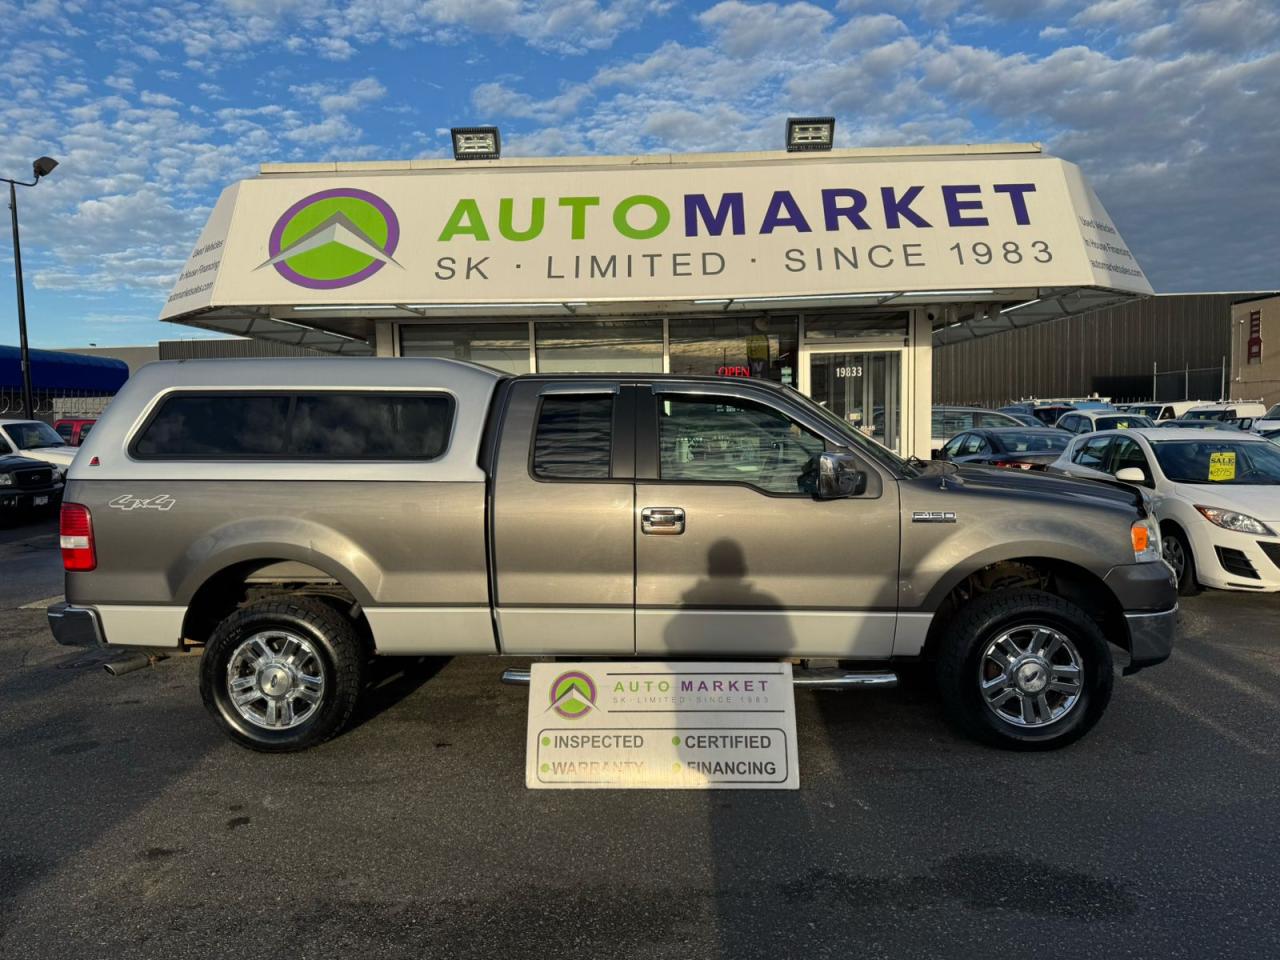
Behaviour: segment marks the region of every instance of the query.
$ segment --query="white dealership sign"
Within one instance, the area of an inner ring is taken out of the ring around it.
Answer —
[[[1152,291],[1140,268],[1077,166],[1043,155],[988,155],[874,159],[835,155],[823,159],[710,161],[638,158],[636,163],[458,164],[379,173],[335,172],[323,175],[267,175],[239,182],[223,192],[162,313],[163,319],[189,315],[211,307],[367,304],[436,305],[444,304],[612,302],[1091,286],[1143,293]]]
[[[532,664],[527,733],[526,785],[538,789],[608,788],[741,789],[798,789],[799,779],[791,667],[790,663],[583,662]]]

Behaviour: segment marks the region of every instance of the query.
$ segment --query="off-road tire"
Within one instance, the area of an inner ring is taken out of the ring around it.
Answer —
[[[981,596],[959,609],[946,629],[935,660],[938,685],[949,719],[969,736],[1004,749],[1027,751],[1057,749],[1078,740],[1098,722],[1110,701],[1114,676],[1110,648],[1098,624],[1077,606],[1053,594],[1038,590],[1019,589],[995,591]],[[985,702],[980,687],[981,661],[987,646],[1004,632],[1021,624],[1041,624],[1059,631],[1073,643],[1081,661],[1081,691],[1078,701],[1064,716],[1041,727],[1023,728],[1000,718]]]
[[[363,692],[368,653],[351,620],[322,600],[310,597],[280,597],[261,600],[242,606],[218,624],[206,646],[200,668],[200,690],[204,704],[224,732],[239,745],[262,752],[293,752],[311,748],[337,735],[349,724],[358,707]],[[272,629],[282,629],[302,635],[311,643],[324,670],[324,694],[313,715],[294,728],[282,730],[265,729],[247,721],[231,703],[227,682],[228,663],[238,645],[255,634]]]

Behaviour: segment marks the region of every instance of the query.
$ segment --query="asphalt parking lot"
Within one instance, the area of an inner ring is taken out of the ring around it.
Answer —
[[[932,957],[989,956],[1274,957],[1280,938],[1279,840],[1280,598],[1209,593],[1184,603],[1182,640],[1170,663],[1118,682],[1110,711],[1089,738],[1063,752],[1017,756],[972,744],[948,730],[928,689],[797,695],[802,788],[799,792],[528,792],[523,785],[525,689],[499,685],[499,661],[459,660],[387,682],[359,727],[312,753],[275,757],[252,754],[222,739],[198,701],[195,657],[178,657],[115,680],[102,671],[104,652],[55,647],[40,608],[21,608],[61,591],[54,527],[46,523],[0,534],[0,957],[374,956],[379,957]]]

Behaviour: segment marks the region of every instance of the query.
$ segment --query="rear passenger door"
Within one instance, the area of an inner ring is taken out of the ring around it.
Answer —
[[[622,655],[635,653],[634,590],[634,389],[614,382],[516,380],[508,394],[497,451],[491,500],[492,589],[501,650],[510,654]]]

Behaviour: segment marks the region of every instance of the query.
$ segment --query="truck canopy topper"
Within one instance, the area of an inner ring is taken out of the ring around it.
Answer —
[[[1082,734],[1105,706],[1111,668],[1107,640],[1128,650],[1133,669],[1167,657],[1176,599],[1142,497],[1127,486],[904,461],[787,387],[733,380],[645,375],[505,376],[486,368],[447,360],[294,359],[165,363],[144,367],[107,410],[70,470],[67,605],[56,612],[56,634],[142,647],[206,644],[204,698],[229,734],[262,749],[296,749],[338,732],[357,695],[342,678],[363,655],[494,654],[591,657],[820,658],[871,665],[928,657],[947,675],[956,713],[987,739],[1024,746],[1055,744]]]

